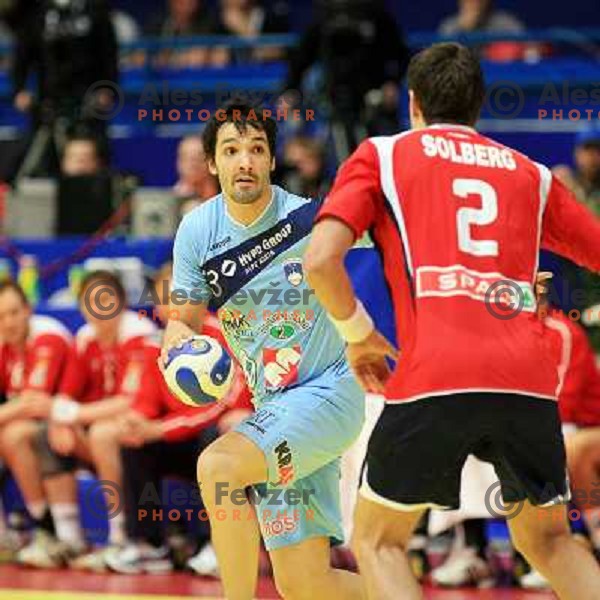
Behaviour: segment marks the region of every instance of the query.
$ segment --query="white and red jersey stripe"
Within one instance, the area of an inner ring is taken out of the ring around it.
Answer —
[[[543,166],[464,125],[437,125],[392,136],[372,138],[362,143],[340,169],[318,218],[335,217],[348,225],[358,238],[369,229],[382,256],[386,280],[391,292],[398,340],[403,354],[385,390],[388,401],[408,401],[430,396],[479,391],[516,393],[554,400],[559,382],[556,364],[543,340],[542,325],[535,315],[533,287],[541,246],[592,270],[600,271],[600,222]]]

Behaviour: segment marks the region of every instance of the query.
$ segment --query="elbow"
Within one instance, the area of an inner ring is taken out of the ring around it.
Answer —
[[[310,247],[304,258],[304,270],[306,279],[309,286],[313,289],[317,289],[322,281],[326,281],[343,261],[343,258]]]

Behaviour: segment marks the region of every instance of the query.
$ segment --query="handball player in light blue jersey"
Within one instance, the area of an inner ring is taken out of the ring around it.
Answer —
[[[207,507],[224,590],[228,600],[252,600],[257,584],[260,534],[271,557],[277,589],[284,598],[338,599],[349,600],[364,598],[360,576],[330,567],[330,545],[343,542],[339,492],[340,456],[358,436],[364,420],[364,394],[351,373],[345,358],[345,345],[306,283],[302,260],[319,202],[295,196],[269,182],[274,166],[276,123],[262,112],[241,104],[219,111],[204,129],[203,140],[210,170],[218,176],[223,192],[186,214],[176,235],[174,250],[174,292],[188,300],[171,304],[181,317],[169,322],[165,336],[165,351],[199,331],[207,308],[216,313],[231,350],[243,369],[254,398],[256,413],[210,445],[198,459],[198,476],[204,502]]]

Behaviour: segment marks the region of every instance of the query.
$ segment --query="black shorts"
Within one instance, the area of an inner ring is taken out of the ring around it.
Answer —
[[[504,502],[517,502],[528,498],[535,506],[568,500],[568,483],[566,473],[566,458],[557,402],[522,395],[494,393],[466,393],[446,396],[438,396],[407,403],[387,404],[370,438],[360,494],[365,497],[399,509],[410,509],[412,505],[428,505],[440,508],[459,508],[461,475],[465,461],[470,454],[493,465],[500,481]],[[490,511],[493,517],[498,489],[489,489]]]

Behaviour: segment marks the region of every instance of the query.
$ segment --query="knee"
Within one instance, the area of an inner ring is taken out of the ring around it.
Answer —
[[[3,427],[0,433],[0,443],[3,450],[9,453],[24,442],[32,440],[36,433],[36,431],[32,426],[31,422],[27,421],[14,421]]]
[[[243,480],[243,466],[241,457],[235,456],[228,452],[217,448],[211,445],[200,454],[197,464],[197,478],[200,483],[209,483],[238,481]]]
[[[91,425],[88,433],[90,446],[93,451],[104,451],[108,448],[112,449],[119,436],[119,430],[115,423],[108,421],[100,421]]]
[[[312,600],[323,596],[323,590],[328,589],[322,579],[327,575],[324,573],[308,573],[303,569],[287,569],[284,571],[275,573],[274,577],[276,588],[280,596],[285,600]]]

